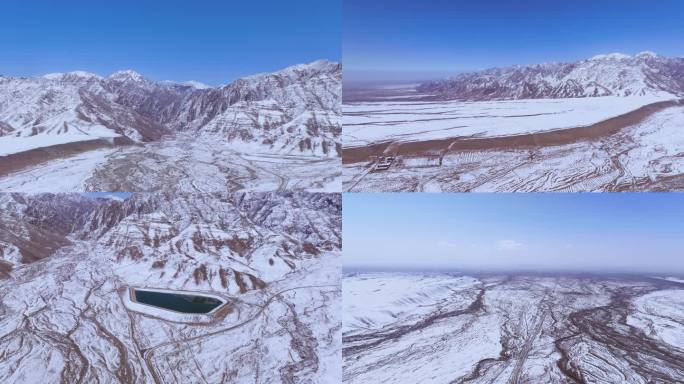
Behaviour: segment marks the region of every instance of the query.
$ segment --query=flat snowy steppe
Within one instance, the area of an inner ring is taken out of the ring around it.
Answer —
[[[624,114],[648,104],[669,99],[656,96],[637,96],[627,97],[608,96],[600,97],[495,101],[462,102],[456,101],[430,101],[364,102],[343,104],[343,129],[342,140],[344,147],[352,147],[387,141],[419,141],[457,137],[492,137],[537,132],[590,125],[612,117]]]

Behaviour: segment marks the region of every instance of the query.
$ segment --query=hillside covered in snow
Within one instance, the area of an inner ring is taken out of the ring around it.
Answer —
[[[322,382],[323,378],[340,380],[340,304],[341,196],[326,194],[253,193],[249,194],[134,194],[129,199],[92,198],[76,194],[0,194],[0,341],[0,381],[17,383],[70,381],[75,382],[190,382]],[[224,302],[218,311],[207,314],[187,315],[134,302],[130,290],[136,288],[211,295]]]

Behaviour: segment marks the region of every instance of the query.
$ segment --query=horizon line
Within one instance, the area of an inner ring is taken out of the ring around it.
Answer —
[[[343,273],[365,272],[380,273],[439,273],[448,274],[452,273],[463,274],[557,274],[618,275],[630,275],[645,276],[662,275],[668,277],[680,277],[684,278],[684,270],[678,271],[650,270],[640,271],[632,269],[591,269],[543,268],[509,268],[505,267],[499,268],[488,267],[478,268],[468,267],[464,268],[452,267],[441,267],[419,266],[408,267],[386,266],[374,265],[376,266],[347,266],[343,265],[342,268]]]

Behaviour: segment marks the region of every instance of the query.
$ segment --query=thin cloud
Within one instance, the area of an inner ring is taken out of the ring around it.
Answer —
[[[519,250],[524,249],[525,245],[522,243],[515,240],[508,239],[504,239],[497,242],[497,249],[506,251]]]
[[[439,246],[448,248],[457,249],[462,249],[463,247],[463,246],[457,243],[446,241],[440,241],[438,244]]]

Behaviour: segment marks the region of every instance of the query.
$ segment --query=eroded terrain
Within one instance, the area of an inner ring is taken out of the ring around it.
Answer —
[[[5,195],[0,195],[0,267],[0,381],[7,383],[178,383],[335,383],[341,380],[340,354],[341,344],[339,248],[340,212],[339,195],[313,195],[239,194],[175,196],[135,195],[124,202],[96,200],[76,195]],[[130,301],[130,286],[217,297],[226,304],[207,314],[185,314]]]
[[[605,276],[472,276],[449,274],[355,273],[343,277],[344,310],[343,329],[343,381],[351,383],[533,383],[671,383],[680,381],[684,374],[684,285],[681,281],[645,277]]]

